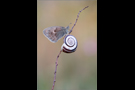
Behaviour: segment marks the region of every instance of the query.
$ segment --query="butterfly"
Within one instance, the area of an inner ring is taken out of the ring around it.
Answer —
[[[59,26],[54,26],[46,28],[43,30],[43,33],[46,38],[49,38],[47,39],[53,43],[55,43],[64,36],[69,33],[68,28],[69,30],[69,24],[67,27]],[[70,24],[71,24],[71,23],[70,22]]]

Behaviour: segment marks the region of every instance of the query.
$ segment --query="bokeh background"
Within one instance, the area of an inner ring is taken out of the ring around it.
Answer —
[[[53,83],[54,78],[55,64],[56,58],[60,50],[63,43],[63,38],[58,41],[57,43],[53,43],[48,40],[43,34],[43,30],[48,27],[53,26],[62,26],[66,27],[69,23],[73,23],[69,25],[71,29],[77,17],[78,12],[82,9],[87,6],[90,6],[81,12],[78,20],[76,26],[75,26],[71,35],[75,36],[78,41],[78,45],[77,50],[73,53],[69,54],[65,53],[61,53],[61,54],[58,60],[58,64],[56,76],[56,81],[55,85],[54,90],[97,90],[97,1],[95,0],[86,0],[80,1],[82,0],[74,1],[63,1],[59,0],[55,1],[43,0],[37,0],[37,90],[51,90]]]

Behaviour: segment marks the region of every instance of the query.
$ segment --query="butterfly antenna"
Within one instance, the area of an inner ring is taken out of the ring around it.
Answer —
[[[71,24],[72,24],[71,22],[68,26]]]

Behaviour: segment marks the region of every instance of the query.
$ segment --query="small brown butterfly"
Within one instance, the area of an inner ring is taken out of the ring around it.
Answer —
[[[66,27],[58,26],[54,26],[46,28],[43,30],[43,33],[48,39],[49,40],[54,43],[55,43],[64,36],[69,33],[68,28],[69,30],[69,25]],[[71,23],[70,22],[70,24],[71,24]]]

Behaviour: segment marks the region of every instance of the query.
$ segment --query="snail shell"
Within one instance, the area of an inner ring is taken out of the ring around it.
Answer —
[[[64,38],[64,42],[61,48],[62,51],[66,53],[70,53],[75,52],[76,49],[78,44],[77,41],[77,39],[75,37],[71,35],[68,35]]]

